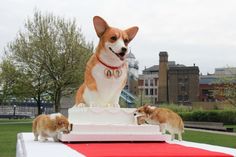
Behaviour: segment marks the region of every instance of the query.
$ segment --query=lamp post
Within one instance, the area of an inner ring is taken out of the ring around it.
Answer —
[[[43,106],[40,107],[41,113],[42,115],[43,113]]]
[[[13,105],[13,118],[15,118],[16,109],[16,105]]]

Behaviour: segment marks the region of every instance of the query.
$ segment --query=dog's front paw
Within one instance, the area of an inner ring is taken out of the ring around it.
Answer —
[[[48,141],[48,139],[43,137],[39,140],[42,142],[44,142]]]
[[[57,137],[53,137],[54,142],[59,142],[59,139]]]
[[[75,104],[76,107],[83,107],[87,106],[83,103],[78,103],[80,104]]]

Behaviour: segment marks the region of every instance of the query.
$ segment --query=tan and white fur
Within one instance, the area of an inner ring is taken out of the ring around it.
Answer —
[[[84,79],[84,83],[80,87],[77,92],[75,100],[77,106],[103,107],[119,107],[119,99],[121,92],[124,87],[126,83],[128,70],[126,58],[128,49],[128,45],[130,41],[134,38],[138,30],[138,27],[132,27],[128,29],[123,30],[109,26],[105,20],[98,16],[93,17],[93,22],[96,33],[99,38],[99,43],[94,54],[91,57],[87,63],[85,73]],[[120,73],[118,77],[114,74],[118,71]],[[109,71],[109,77],[107,77],[107,71]]]
[[[137,122],[139,125],[145,123],[145,122],[149,124],[155,124],[160,126],[160,131],[164,134],[166,133],[166,129],[171,135],[171,139],[174,140],[175,138],[175,134],[179,135],[178,136],[178,140],[182,141],[182,134],[184,131],[184,124],[180,116],[176,113],[169,109],[165,108],[160,108],[148,105],[145,105],[140,107],[134,112],[134,116],[137,118]]]
[[[33,121],[32,127],[32,131],[34,135],[34,140],[37,141],[39,140],[39,136],[41,141],[47,141],[49,137],[52,137],[55,142],[59,141],[58,140],[58,133],[62,132],[67,133],[69,133],[71,129],[68,121],[66,117],[59,113],[55,113],[53,114],[47,115],[43,114],[36,117]]]

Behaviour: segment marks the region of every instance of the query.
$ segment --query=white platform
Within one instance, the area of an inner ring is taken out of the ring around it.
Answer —
[[[82,157],[86,156],[70,148],[64,144],[59,142],[53,142],[51,138],[49,138],[49,141],[43,142],[38,141],[34,141],[34,135],[31,133],[19,133],[17,137],[16,157],[52,157],[53,156],[58,157]],[[182,141],[178,141],[174,140],[176,141],[167,141],[168,143],[172,144],[177,144],[185,146],[199,148],[211,151],[220,152],[228,154],[230,154],[234,157],[236,157],[236,149],[228,148],[224,147],[198,143],[192,142]]]
[[[59,142],[53,142],[52,138],[49,138],[49,140],[45,142],[35,141],[34,142],[34,137],[33,133],[18,133],[17,137],[16,152],[16,157],[84,157],[86,156],[68,147],[64,144]]]

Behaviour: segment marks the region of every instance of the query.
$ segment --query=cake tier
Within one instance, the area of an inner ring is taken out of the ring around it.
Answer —
[[[158,133],[159,131],[160,130],[158,125],[119,125],[113,124],[115,125],[108,124],[110,125],[100,124],[73,124],[73,128],[71,132],[72,133],[84,134],[85,133],[91,134],[95,133],[100,134],[117,134],[115,133],[124,134],[152,134],[154,135]]]
[[[68,109],[69,116],[69,120],[73,125],[72,131],[68,134],[59,134],[59,139],[64,142],[83,142],[87,141],[100,142],[105,141],[103,142],[110,141],[165,141],[170,139],[170,135],[164,135],[160,133],[160,129],[158,125],[138,125],[133,114],[136,108],[115,108],[111,107],[107,108],[89,107],[75,107]]]
[[[108,124],[110,125],[100,124],[74,124],[73,127],[72,131],[68,134],[61,134],[59,135],[59,139],[64,142],[79,142],[94,141],[98,142],[125,141],[163,141],[170,140],[170,135],[164,135],[159,132],[159,126],[155,125],[114,125]]]
[[[105,134],[99,133],[101,134],[95,133],[78,133],[72,132],[69,134],[59,134],[59,137],[60,141],[65,142],[111,142],[124,141],[133,142],[137,141],[137,142],[141,141],[145,141],[149,142],[154,141],[167,141],[171,139],[171,136],[166,134],[164,135],[159,132],[154,135],[152,134],[134,134],[124,133],[120,134],[118,131],[116,134]]]
[[[135,117],[134,119],[133,113],[135,109],[133,108],[115,108],[111,107],[107,108],[91,107],[78,107],[74,106],[68,110],[69,120],[71,123],[76,124],[135,124]]]

